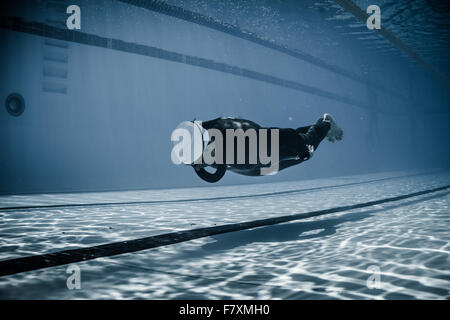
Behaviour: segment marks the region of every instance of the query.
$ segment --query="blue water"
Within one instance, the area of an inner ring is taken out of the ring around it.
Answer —
[[[166,0],[176,11],[160,11],[163,2],[108,0],[104,1],[80,0],[83,20],[78,36],[66,31],[65,3],[52,1],[5,1],[0,28],[0,152],[0,261],[181,231],[297,214],[393,197],[450,185],[449,113],[450,25],[449,6],[438,1],[376,1],[381,8],[382,26],[404,45],[401,49],[331,0],[190,0]],[[67,265],[0,277],[0,298],[11,299],[196,299],[450,299],[450,194],[448,189],[406,199],[282,224],[213,236],[142,251],[77,263],[81,271],[81,290],[67,289]],[[295,128],[313,123],[326,112],[332,114],[345,132],[343,140],[335,143],[323,141],[311,160],[268,177],[247,177],[228,172],[217,185],[205,184],[191,169],[171,163],[171,133],[182,120],[210,120],[221,116],[246,118],[268,127]],[[6,111],[6,100],[12,93],[22,95],[25,111],[17,117]],[[354,2],[364,11],[371,1],[358,0]]]
[[[367,29],[364,22],[358,20],[349,12],[345,10],[332,0],[282,1],[266,0],[262,1],[218,0],[195,0],[191,1],[169,0],[169,3],[210,16],[255,33],[294,49],[302,50],[311,43],[305,43],[305,38],[313,37],[319,39],[333,51],[338,50],[343,44],[344,39],[357,40],[362,47],[369,48],[380,54],[391,56],[402,56],[408,61],[411,68],[417,68],[417,64],[383,37]],[[355,0],[354,3],[364,11],[370,5],[377,4],[381,9],[382,27],[392,32],[414,50],[435,66],[443,70],[450,70],[450,61],[448,57],[450,29],[449,8],[447,3],[441,1],[409,0],[402,1],[394,0],[383,0],[374,2],[369,0]],[[338,38],[333,34],[329,34],[324,25],[333,25],[344,38]],[[322,19],[321,25],[316,23]]]

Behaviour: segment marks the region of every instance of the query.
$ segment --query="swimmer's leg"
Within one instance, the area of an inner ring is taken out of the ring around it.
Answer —
[[[306,134],[309,129],[310,129],[311,125],[310,126],[300,127],[296,129],[295,128],[296,133],[299,133]]]
[[[333,142],[336,140],[342,140],[343,136],[343,130],[338,126],[336,122],[332,116],[328,114],[324,114],[324,116],[318,119],[315,124],[308,127],[303,127],[296,129],[305,142],[305,144],[313,147],[313,150],[316,150],[322,140],[326,137],[329,141]],[[305,134],[303,132],[306,130]]]
[[[323,139],[326,137],[331,126],[329,122],[327,122],[323,121],[323,118],[320,118],[315,124],[310,126],[305,134],[301,133],[300,134],[305,144],[313,147],[314,151],[315,151]]]

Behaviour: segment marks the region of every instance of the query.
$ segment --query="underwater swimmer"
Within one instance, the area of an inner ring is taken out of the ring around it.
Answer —
[[[256,139],[259,141],[261,137],[261,129],[267,129],[267,135],[262,138],[270,137],[273,130],[276,129],[278,133],[278,147],[277,168],[274,173],[305,161],[311,158],[314,152],[325,137],[332,142],[343,139],[343,131],[337,124],[334,118],[329,114],[324,114],[324,116],[318,119],[314,124],[296,129],[288,128],[265,128],[250,120],[234,118],[219,118],[201,123],[202,127],[210,132],[210,129],[215,129],[221,133],[224,140],[228,137],[226,133],[227,129],[232,129],[236,130],[241,129],[245,132],[249,129],[253,129],[256,134]],[[234,142],[234,161],[228,161],[210,164],[202,163],[191,164],[200,178],[208,182],[217,182],[222,178],[227,170],[240,174],[250,176],[257,176],[264,175],[261,169],[269,167],[269,165],[263,162],[260,157],[254,162],[249,161],[251,149],[250,144],[250,139],[245,139],[245,162],[240,161],[236,161],[237,148],[237,144]],[[271,150],[277,150],[272,146],[273,142],[269,141],[267,147],[266,154],[273,156]],[[209,166],[217,170],[213,173],[208,172],[205,168]],[[223,159],[226,159],[226,148],[223,146]],[[222,146],[227,145],[226,141],[223,141]],[[208,145],[215,142],[211,141]]]

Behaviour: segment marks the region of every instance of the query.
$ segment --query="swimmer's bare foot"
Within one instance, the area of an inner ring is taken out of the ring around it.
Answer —
[[[343,131],[337,124],[335,120],[330,114],[326,113],[325,113],[322,120],[330,123],[330,129],[327,134],[327,139],[332,142],[336,140],[342,140],[343,136]]]

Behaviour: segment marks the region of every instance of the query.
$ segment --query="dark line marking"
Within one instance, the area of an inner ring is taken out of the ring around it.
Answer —
[[[168,200],[129,201],[123,202],[83,203],[60,204],[42,205],[16,206],[4,207],[0,207],[0,211],[21,210],[50,209],[61,208],[86,207],[117,206],[127,205],[150,204],[160,204],[183,203],[206,201],[229,200],[233,200],[260,197],[265,197],[298,193],[309,191],[313,192],[316,191],[357,185],[373,183],[383,181],[405,178],[425,175],[434,174],[437,172],[428,172],[426,173],[419,173],[393,177],[389,177],[377,179],[355,182],[333,185],[309,188],[289,190],[255,194],[235,196],[228,196],[205,198],[184,199]]]
[[[44,43],[47,46],[54,47],[62,49],[66,49],[68,48],[68,44],[64,42],[55,41],[52,39],[46,39]]]
[[[309,212],[251,221],[189,230],[169,233],[137,239],[106,244],[83,248],[66,250],[45,254],[0,261],[0,276],[4,276],[68,264],[96,259],[97,258],[106,257],[135,252],[183,242],[210,236],[277,224],[345,211],[352,210],[405,199],[444,190],[449,189],[450,185],[447,185],[436,188],[388,198],[350,205]]]
[[[187,55],[150,46],[109,38],[99,36],[78,31],[58,28],[38,22],[29,22],[17,17],[0,17],[0,28],[61,40],[130,53],[156,58],[173,62],[181,63],[251,79],[318,96],[360,108],[367,109],[371,109],[366,103],[359,101],[331,92],[294,81],[280,78],[248,69],[238,67],[208,59]],[[379,111],[383,113],[396,114],[395,112],[389,112]]]
[[[310,55],[297,49],[291,49],[286,46],[265,39],[254,33],[247,31],[243,31],[236,26],[199,13],[187,10],[183,8],[171,5],[161,1],[147,0],[118,0],[118,1],[155,12],[193,23],[248,41],[285,54],[297,59],[302,60],[355,81],[368,85],[385,92],[401,100],[409,100],[400,94],[388,89],[383,86],[357,74],[330,64],[320,59]]]

